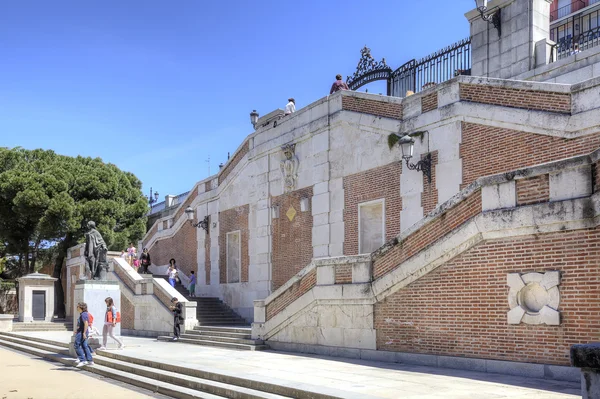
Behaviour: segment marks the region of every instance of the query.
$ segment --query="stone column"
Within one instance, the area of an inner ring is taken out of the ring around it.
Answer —
[[[465,14],[470,23],[470,29],[472,40],[472,75],[509,79],[536,68],[535,51],[537,42],[549,40],[550,23],[549,18],[551,0],[495,0],[488,3],[488,12],[499,9],[501,13],[501,37],[491,22],[483,21],[477,8]],[[541,64],[542,60],[538,60],[537,67]]]

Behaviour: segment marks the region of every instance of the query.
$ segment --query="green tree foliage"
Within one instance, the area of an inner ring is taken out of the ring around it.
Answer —
[[[59,278],[67,248],[83,241],[87,221],[94,219],[110,250],[122,250],[130,242],[137,242],[145,232],[146,213],[148,209],[147,202],[141,191],[141,182],[131,173],[122,171],[114,165],[105,163],[99,158],[70,157],[59,155],[49,150],[33,150],[0,148],[0,238],[7,254],[18,258],[21,274],[33,272],[38,258],[51,252],[55,257],[55,269],[54,276]]]

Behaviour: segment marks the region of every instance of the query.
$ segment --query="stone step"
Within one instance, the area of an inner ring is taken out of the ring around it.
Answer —
[[[265,341],[257,340],[252,340],[251,337],[239,338],[220,336],[199,334],[189,333],[187,332],[181,335],[182,338],[191,339],[198,339],[207,341],[211,341],[229,343],[234,343],[250,345],[263,345]]]
[[[209,369],[203,369],[199,367],[190,368],[181,366],[177,364],[165,363],[145,358],[139,358],[125,354],[121,351],[109,351],[97,350],[97,353],[103,358],[119,360],[136,365],[150,367],[158,370],[161,372],[167,371],[176,373],[182,376],[188,376],[201,378],[213,381],[251,389],[266,393],[270,393],[284,397],[303,399],[342,399],[338,397],[300,389],[294,386],[279,385],[263,381],[240,377],[239,373],[233,374],[217,373]],[[46,343],[47,347],[53,347],[53,353],[67,353],[68,349],[68,343],[55,341],[45,338],[32,337],[11,333],[0,332],[0,341],[4,340],[6,337],[20,339],[25,349],[31,347],[31,343],[42,344]],[[72,358],[69,358],[69,364],[71,364]],[[95,359],[101,358],[96,355]]]
[[[193,339],[180,337],[175,343],[183,343],[199,345],[220,347],[229,349],[244,350],[250,350],[254,351],[259,350],[264,350],[269,349],[267,345],[241,344],[207,340],[194,338]],[[160,341],[173,341],[173,337],[169,336],[159,336],[157,339]]]
[[[201,326],[205,327],[210,326],[238,326],[242,324],[240,320],[230,320],[232,321],[224,320],[201,320],[203,321],[198,321],[198,325]]]
[[[236,333],[251,334],[251,327],[244,325],[240,325],[238,326],[204,326],[194,327],[195,332],[196,331],[218,332],[222,333]]]
[[[160,381],[154,378],[150,378],[131,373],[105,366],[105,363],[101,357],[97,356],[94,359],[96,365],[88,365],[81,367],[86,371],[90,372],[158,393],[175,398],[186,399],[221,399],[235,396],[220,396]],[[63,364],[67,366],[73,366],[76,364],[70,355],[64,353],[63,349],[56,353],[52,346],[48,345],[46,349],[42,349],[32,346],[25,341],[21,343],[6,341],[4,337],[0,337],[0,346],[6,347]],[[261,398],[261,396],[252,396],[248,398]]]
[[[193,329],[195,330],[186,330],[185,333],[187,334],[191,334],[209,336],[216,336],[233,338],[244,339],[251,339],[251,334],[249,333],[234,333],[224,332],[204,331],[200,331]]]

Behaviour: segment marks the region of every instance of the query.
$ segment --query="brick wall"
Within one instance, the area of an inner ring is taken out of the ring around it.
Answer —
[[[279,217],[272,220],[272,252],[271,256],[272,266],[272,289],[276,290],[311,262],[313,253],[312,242],[312,235],[313,219],[310,207],[305,212],[301,212],[300,201],[303,198],[311,199],[313,195],[313,188],[309,187],[272,198],[271,202],[273,206],[279,206]],[[291,206],[297,211],[294,218],[291,222],[286,215]]]
[[[337,265],[335,269],[335,284],[351,284],[352,282],[352,265]]]
[[[395,162],[390,164],[352,175],[343,178],[344,194],[344,220],[345,226],[344,255],[357,255],[359,247],[358,220],[358,204],[365,202],[385,198],[386,241],[396,236],[400,231],[400,212],[402,208],[402,203],[400,193],[400,175],[402,171],[402,162]]]
[[[192,227],[189,222],[185,221],[173,237],[156,241],[149,251],[153,265],[164,265],[168,264],[171,257],[175,259],[179,270],[189,276],[191,270],[197,271],[197,228]]]
[[[377,332],[377,348],[381,350],[410,352],[562,365],[569,366],[569,347],[574,344],[597,341],[600,328],[600,294],[598,288],[600,281],[600,230],[593,229],[520,237],[491,241],[480,244],[375,305],[374,321]],[[561,273],[560,297],[561,326],[534,325],[508,325],[506,315],[508,311],[506,274],[516,272],[544,272],[558,269]]]
[[[402,119],[402,115],[403,109],[401,104],[387,102],[350,96],[342,96],[342,109],[357,112],[397,119]]]
[[[422,113],[428,112],[437,109],[438,105],[438,93],[436,90],[435,92],[425,95],[421,98],[421,101]]]
[[[469,101],[508,107],[564,113],[571,113],[571,93],[556,93],[540,91],[506,88],[487,85],[460,84],[460,99],[463,101]]]
[[[121,328],[128,329],[134,329],[135,311],[133,304],[131,303],[123,293],[121,293],[121,310],[120,308],[121,316]]]
[[[220,253],[219,262],[219,266],[220,284],[227,284],[227,261],[226,257],[227,251],[227,243],[226,239],[227,233],[239,230],[241,231],[241,282],[248,282],[249,257],[248,242],[249,236],[248,225],[249,205],[245,205],[223,211],[219,213],[219,249]]]
[[[462,141],[460,145],[460,155],[463,167],[463,188],[482,176],[512,171],[516,169],[579,155],[587,154],[600,147],[600,132],[589,135],[572,139],[549,136],[462,122]]]
[[[390,250],[374,261],[373,270],[374,278],[378,278],[399,266],[400,264],[426,247],[458,227],[482,211],[481,198],[481,191],[478,190],[465,200],[446,212],[440,217],[425,225],[401,242],[397,244]]]
[[[438,151],[431,152],[431,184],[423,172],[423,191],[421,197],[421,205],[423,208],[423,212],[425,216],[430,212],[437,206],[438,200],[438,193],[436,179],[436,168],[435,168],[438,163]]]
[[[237,165],[249,151],[249,143],[247,140],[243,145],[239,150],[239,151],[235,153],[232,159],[226,164],[221,172],[218,177],[218,183],[221,184],[233,170]]]
[[[549,201],[549,175],[545,174],[545,175],[536,176],[531,178],[516,180],[517,206],[536,204]]]
[[[300,280],[287,289],[283,294],[278,297],[266,306],[266,320],[269,320],[297,299],[306,293],[316,285],[316,269],[308,273]]]
[[[210,252],[211,248],[211,242],[210,235],[206,234],[208,235],[205,235],[204,245],[205,255],[204,263],[205,267],[205,277],[206,285],[210,285],[211,280],[210,276],[211,270],[211,260],[210,256],[211,256]]]

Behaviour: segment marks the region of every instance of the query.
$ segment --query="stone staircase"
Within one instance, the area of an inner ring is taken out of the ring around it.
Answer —
[[[263,350],[268,348],[262,340],[251,340],[251,328],[247,322],[222,301],[218,298],[214,297],[190,297],[189,292],[183,285],[177,284],[174,288],[189,301],[194,301],[197,303],[196,312],[196,317],[198,321],[198,325],[192,330],[185,331],[181,336],[179,342],[200,345],[214,346],[233,349],[244,350]],[[171,336],[159,336],[158,340],[172,340]],[[153,276],[156,278],[168,278],[165,276]]]
[[[83,366],[83,370],[171,397],[181,399],[220,399],[224,398],[247,399],[282,399],[287,398],[310,399],[338,399],[339,397],[312,392],[301,388],[275,384],[270,382],[257,380],[242,376],[219,373],[208,369],[191,368],[152,360],[143,359],[104,350],[97,350],[94,360],[95,364]],[[0,347],[9,348],[70,366],[74,366],[74,359],[69,353],[69,344],[43,338],[24,336],[13,333],[0,332]]]
[[[73,322],[68,322],[63,319],[56,319],[51,322],[23,322],[13,321],[12,328],[12,332],[24,332],[47,331],[73,331]]]

